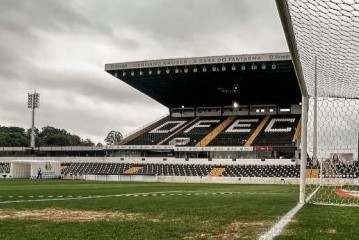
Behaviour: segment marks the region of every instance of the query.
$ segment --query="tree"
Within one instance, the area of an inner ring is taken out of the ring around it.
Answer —
[[[89,139],[82,140],[79,136],[71,134],[64,129],[60,129],[49,126],[47,126],[42,128],[42,130],[38,135],[39,140],[43,145],[41,146],[94,146],[94,143]]]
[[[94,146],[94,143],[89,139],[82,140],[79,136],[71,134],[64,129],[60,129],[49,126],[41,128],[41,132],[39,129],[35,128],[36,142],[36,146]],[[0,147],[28,147],[30,144],[30,139],[31,129],[26,130],[18,127],[8,127],[0,126]]]
[[[95,144],[88,138],[84,140],[81,140],[81,141],[80,145],[83,146],[94,146]]]
[[[5,147],[25,147],[29,145],[29,140],[25,132],[25,129],[18,127],[8,127],[0,126],[0,146]]]
[[[107,136],[104,140],[107,146],[108,145],[118,145],[123,138],[122,134],[118,131],[115,131],[113,130],[109,132]]]

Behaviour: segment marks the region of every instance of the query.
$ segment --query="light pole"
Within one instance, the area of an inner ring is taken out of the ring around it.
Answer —
[[[35,109],[35,108],[39,108],[40,102],[40,97],[39,93],[36,93],[36,90],[33,94],[29,93],[28,94],[28,108],[32,109],[32,122],[31,133],[30,146],[33,150],[35,146]]]

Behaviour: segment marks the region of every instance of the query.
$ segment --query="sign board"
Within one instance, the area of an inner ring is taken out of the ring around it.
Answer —
[[[353,153],[330,153],[330,161],[335,165],[339,164],[346,165],[352,165],[353,163]]]
[[[214,64],[235,63],[253,62],[274,61],[284,61],[291,60],[291,56],[289,52],[284,53],[261,54],[245,55],[238,55],[216,56],[191,58],[164,59],[160,60],[141,61],[133,62],[114,63],[105,65],[105,69],[106,71],[146,68],[171,67],[177,66],[196,65]]]

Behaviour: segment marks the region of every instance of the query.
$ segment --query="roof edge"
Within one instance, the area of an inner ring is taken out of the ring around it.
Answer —
[[[134,69],[147,68],[172,67],[179,66],[196,65],[217,64],[240,63],[250,62],[273,61],[285,61],[292,60],[291,56],[289,52],[283,52],[281,53],[252,54],[236,55],[213,56],[201,57],[183,58],[161,59],[157,60],[137,61],[117,63],[113,63],[105,64],[105,71],[120,70]]]

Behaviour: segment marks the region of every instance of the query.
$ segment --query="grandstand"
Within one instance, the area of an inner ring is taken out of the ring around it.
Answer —
[[[177,158],[189,158],[194,156],[198,158],[245,158],[260,159],[264,158],[295,159],[298,155],[298,141],[300,134],[301,94],[289,53],[275,53],[271,54],[241,55],[209,57],[173,59],[106,64],[105,69],[108,73],[141,91],[165,106],[169,108],[169,115],[131,135],[124,138],[120,145],[127,146],[136,146],[136,152],[141,156],[152,155],[144,149],[162,146],[172,146],[175,150],[172,154]],[[226,147],[247,147],[245,151],[241,151],[237,148],[233,154],[222,150]]]
[[[106,64],[104,69],[110,74],[140,91],[167,107],[169,111],[168,115],[125,137],[119,145],[92,147],[41,147],[33,149],[25,148],[0,148],[0,157],[4,171],[8,173],[11,160],[21,158],[41,158],[45,160],[57,160],[61,162],[62,176],[107,175],[126,175],[200,177],[245,178],[257,177],[264,178],[299,178],[299,166],[298,166],[301,113],[301,94],[289,52],[268,54],[240,55],[157,60]]]
[[[0,174],[2,173],[6,173],[10,172],[10,164],[5,162],[0,162]]]
[[[145,175],[172,176],[197,176],[204,177],[208,176],[229,177],[293,177],[299,177],[299,165],[270,165],[252,164],[248,165],[244,164],[232,165],[224,165],[192,164],[144,164],[100,163],[73,163],[63,170],[63,174],[67,176],[71,174],[76,176],[85,174],[86,175],[92,174],[109,175],[126,175],[130,174]]]

